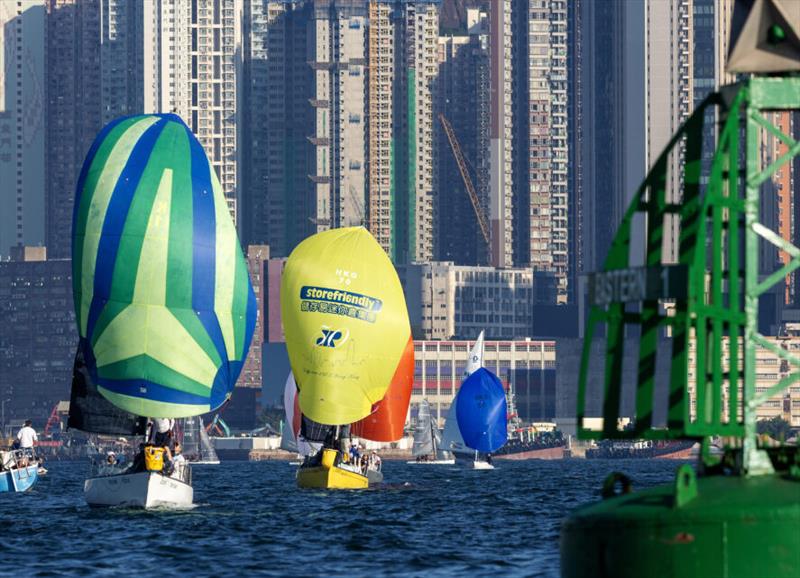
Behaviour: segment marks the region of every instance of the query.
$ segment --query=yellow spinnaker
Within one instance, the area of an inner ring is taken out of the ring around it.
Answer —
[[[302,413],[318,423],[333,425],[350,424],[368,415],[373,405],[383,398],[410,337],[410,327],[404,295],[396,272],[389,258],[369,232],[363,226],[330,230],[311,236],[297,246],[286,263],[281,282],[281,310],[290,362],[299,390],[299,403]]]

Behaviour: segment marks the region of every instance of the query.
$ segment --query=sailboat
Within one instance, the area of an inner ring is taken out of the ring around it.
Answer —
[[[461,386],[456,403],[456,416],[459,429],[466,446],[474,451],[473,469],[493,469],[490,459],[491,453],[501,448],[507,442],[507,403],[504,389],[498,377],[485,368],[479,368],[468,377]],[[481,453],[488,458],[480,460]]]
[[[301,433],[307,440],[322,442],[322,449],[302,462],[297,474],[297,485],[306,488],[365,488],[382,477],[377,475],[376,460],[353,463],[343,447],[349,434],[380,441],[392,441],[402,437],[413,381],[413,343],[404,295],[396,271],[383,249],[364,227],[352,227],[325,231],[307,238],[296,247],[288,259],[282,276],[281,309],[290,363],[298,391],[297,398],[302,417]]]
[[[213,411],[229,399],[244,362],[255,326],[256,303],[247,268],[219,181],[197,138],[178,116],[157,114],[127,117],[113,121],[101,131],[87,154],[77,185],[73,222],[72,256],[74,304],[80,339],[74,367],[69,426],[92,433],[136,436],[144,434],[146,416],[157,418],[191,417]],[[193,500],[190,465],[168,467],[159,448],[144,447],[130,465],[106,464],[96,467],[84,485],[86,501],[90,506],[188,506]]]
[[[472,462],[474,469],[485,469],[485,460],[481,460],[466,444],[462,436],[457,419],[457,403],[460,393],[460,388],[450,406],[445,423],[442,442],[442,447],[447,451],[452,452],[458,463],[467,463]],[[484,346],[484,332],[482,330],[470,351],[462,377],[462,381],[466,379],[472,374],[483,366]]]
[[[417,459],[406,462],[410,464],[424,464],[453,465],[455,461],[448,452],[441,449],[442,443],[441,435],[434,423],[428,401],[424,399],[419,404],[417,420],[414,436],[412,455]]]
[[[297,462],[290,462],[291,465],[299,465],[305,457],[317,453],[321,448],[321,444],[307,441],[300,433],[302,420],[302,415],[299,409],[297,394],[297,387],[291,370],[285,383],[284,398],[285,419],[281,428],[281,441],[280,448],[286,451],[297,454]]]
[[[206,430],[201,416],[194,416],[181,420],[182,441],[183,453],[187,460],[192,465],[219,465],[220,461],[213,445]]]

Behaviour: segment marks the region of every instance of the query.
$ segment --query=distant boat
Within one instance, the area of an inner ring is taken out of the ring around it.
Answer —
[[[458,425],[466,446],[474,450],[473,469],[493,469],[490,454],[501,448],[507,442],[507,405],[505,391],[498,377],[485,368],[480,368],[471,374],[461,386],[456,404],[456,414]],[[480,460],[481,453],[488,458]]]
[[[416,459],[406,463],[413,464],[452,465],[455,461],[451,454],[441,449],[442,440],[441,435],[432,418],[430,406],[427,400],[423,399],[419,405],[412,454]]]
[[[281,441],[280,448],[288,452],[297,453],[297,460],[289,463],[293,465],[300,465],[305,457],[317,453],[321,448],[321,444],[307,441],[300,434],[302,419],[297,396],[297,387],[291,370],[286,381],[284,393],[284,401],[285,419],[281,428]]]
[[[453,399],[446,419],[442,442],[442,447],[453,454],[457,464],[468,464],[475,469],[488,469],[486,459],[467,446],[462,435],[457,418],[457,403],[461,390],[459,389]],[[484,332],[481,331],[469,354],[462,378],[462,382],[479,369],[483,367],[484,347]]]
[[[0,451],[0,493],[9,492],[24,492],[29,490],[35,485],[38,480],[39,474],[39,466],[38,462],[31,460],[24,450],[13,450],[11,451]]]
[[[413,380],[413,345],[405,300],[398,276],[386,253],[368,231],[361,226],[326,231],[309,237],[296,247],[287,261],[281,284],[281,309],[289,358],[298,389],[298,403],[302,418],[300,433],[307,441],[322,443],[322,449],[304,460],[297,473],[297,483],[302,488],[360,489],[383,480],[377,460],[370,459],[353,463],[343,446],[349,433],[377,441],[392,441],[402,437]]]
[[[194,416],[180,420],[181,424],[183,454],[188,462],[192,465],[219,465],[220,463],[217,453],[205,429],[203,421],[201,416]]]
[[[256,303],[246,264],[219,180],[200,143],[180,118],[172,113],[123,117],[104,127],[88,152],[77,184],[73,223],[72,255],[74,304],[80,339],[75,360],[69,426],[87,432],[120,435],[143,435],[147,416],[158,418],[190,417],[213,411],[229,399],[243,365],[255,326]],[[93,473],[85,483],[85,497],[90,506],[187,506],[193,502],[190,465],[181,463],[171,472],[164,467],[160,448],[145,448],[129,467],[118,467],[109,456],[108,463],[95,464]]]

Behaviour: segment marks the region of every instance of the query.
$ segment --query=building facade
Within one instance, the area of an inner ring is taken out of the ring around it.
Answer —
[[[488,13],[470,8],[467,12],[467,34],[443,36],[439,38],[438,53],[438,76],[435,82],[435,111],[434,188],[437,192],[434,211],[436,260],[451,261],[459,265],[489,265],[490,247],[480,229],[478,219],[448,138],[438,118],[440,114],[450,123],[467,164],[467,169],[484,215],[489,215],[490,134],[489,129],[490,110]]]
[[[514,403],[518,416],[525,422],[552,420],[555,416],[555,384],[556,344],[552,341],[485,341],[483,365],[500,379]],[[469,353],[474,341],[415,341],[415,370],[411,401],[412,414],[422,398],[430,403],[433,418],[438,420],[439,427],[443,427],[450,406],[460,386]]]
[[[60,401],[69,399],[73,360],[78,340],[72,298],[71,264],[70,260],[47,260],[45,248],[25,248],[14,260],[0,262],[0,312],[5,325],[14,329],[0,332],[0,396],[5,420],[18,419],[32,419],[36,428],[41,430],[55,405]]]
[[[42,244],[44,240],[44,201],[45,175],[43,171],[45,148],[45,0],[26,0],[22,2],[0,2],[0,184],[0,258],[7,257],[12,246]]]
[[[515,264],[532,267],[536,271],[555,273],[558,282],[555,302],[566,303],[568,297],[570,270],[568,202],[568,68],[568,2],[564,0],[529,0],[517,3],[515,14],[518,23],[513,40],[515,97],[518,103],[515,109],[519,114],[513,119],[515,156],[514,209]]]
[[[498,338],[513,339],[524,338],[531,334],[532,324],[531,306],[534,299],[534,273],[530,268],[506,269],[483,267],[458,266],[450,262],[433,262],[421,264],[413,264],[399,267],[398,272],[404,287],[414,337],[433,340],[464,339],[477,336],[483,330],[487,339]]]
[[[243,229],[247,243],[269,243],[274,256],[286,256],[299,241],[311,234],[331,228],[365,224],[396,263],[433,257],[433,104],[432,85],[437,72],[438,0],[403,2],[396,0],[308,0],[293,2],[249,2],[245,3],[244,74],[246,89],[244,140],[261,144],[260,149],[245,152],[248,217]]]
[[[246,260],[250,279],[256,298],[256,309],[257,315],[251,343],[237,386],[242,387],[261,389],[263,384],[262,369],[262,347],[264,340],[264,301],[266,284],[265,283],[266,265],[269,260],[269,247],[261,245],[257,246],[250,245],[247,249]]]

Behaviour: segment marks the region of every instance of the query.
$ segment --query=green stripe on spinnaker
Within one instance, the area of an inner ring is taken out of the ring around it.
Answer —
[[[93,296],[95,269],[98,248],[107,210],[113,191],[133,149],[141,136],[147,129],[158,121],[158,117],[145,117],[132,125],[116,142],[93,187],[86,187],[84,192],[90,192],[91,196],[85,225],[81,263],[81,287],[80,334],[85,337],[90,306]]]
[[[132,380],[141,379],[144,375],[148,381],[160,384],[168,384],[172,389],[205,397],[209,397],[211,388],[188,378],[182,374],[175,371],[149,356],[141,355],[98,368],[98,374],[101,378],[111,380]]]
[[[114,265],[111,299],[125,302],[143,302],[144,295],[140,291],[138,300],[134,298],[140,266],[141,251],[144,243],[155,244],[162,248],[161,255],[151,254],[147,257],[156,257],[157,261],[165,260],[168,240],[169,226],[168,222],[170,189],[164,190],[163,186],[171,187],[171,176],[165,184],[164,176],[167,171],[171,172],[174,165],[171,158],[171,151],[179,135],[185,132],[181,126],[174,123],[167,123],[154,144],[142,173],[128,210]],[[159,214],[154,214],[154,204],[157,194],[167,198],[167,206],[162,203]],[[147,272],[151,273],[159,269],[157,263],[144,263],[145,267],[152,266]],[[163,291],[166,280],[163,276],[159,279],[153,279]],[[163,237],[158,241],[149,238],[150,234]],[[162,218],[166,211],[166,219]]]
[[[73,260],[73,294],[76,312],[81,311],[81,291],[83,255],[86,223],[95,187],[110,154],[121,135],[133,124],[139,119],[131,118],[121,122],[108,133],[98,148],[91,162],[83,187],[83,191],[79,192],[80,198],[80,205],[77,212],[73,235],[75,236]],[[80,326],[81,335],[85,337],[82,324]]]
[[[236,256],[238,249],[238,242],[231,220],[222,189],[213,167],[209,161],[208,170],[210,171],[215,212],[215,283],[214,306],[229,360],[236,359],[235,322],[232,316],[232,306],[234,295]]]
[[[167,256],[169,241],[169,225],[172,189],[172,169],[165,169],[153,203],[147,228],[141,247],[132,302],[135,303],[164,306],[166,294],[166,281]]]
[[[232,313],[234,316],[234,322],[236,346],[235,355],[231,356],[231,359],[240,360],[244,360],[245,350],[244,352],[247,323],[246,317],[249,292],[249,275],[244,257],[237,245],[235,260],[236,265],[234,295]]]
[[[175,143],[172,154],[175,159],[175,165],[185,167],[184,170],[176,171],[173,177],[173,190],[170,217],[170,237],[167,270],[166,306],[172,309],[192,309],[193,240],[193,185],[191,175],[191,154],[188,137],[184,130],[184,136]]]
[[[185,329],[213,362],[217,367],[221,367],[222,361],[217,350],[202,323],[192,309],[171,309],[172,313]]]
[[[154,307],[132,304],[113,320],[98,339],[94,351],[98,368],[140,355],[146,354],[187,377],[211,388],[215,379],[218,368],[170,311],[162,307]]]
[[[190,404],[175,404],[153,401],[142,398],[118,394],[98,385],[99,392],[107,399],[116,406],[124,410],[137,415],[148,416],[156,418],[173,418],[194,416],[209,412],[211,409],[209,404],[198,405]]]

